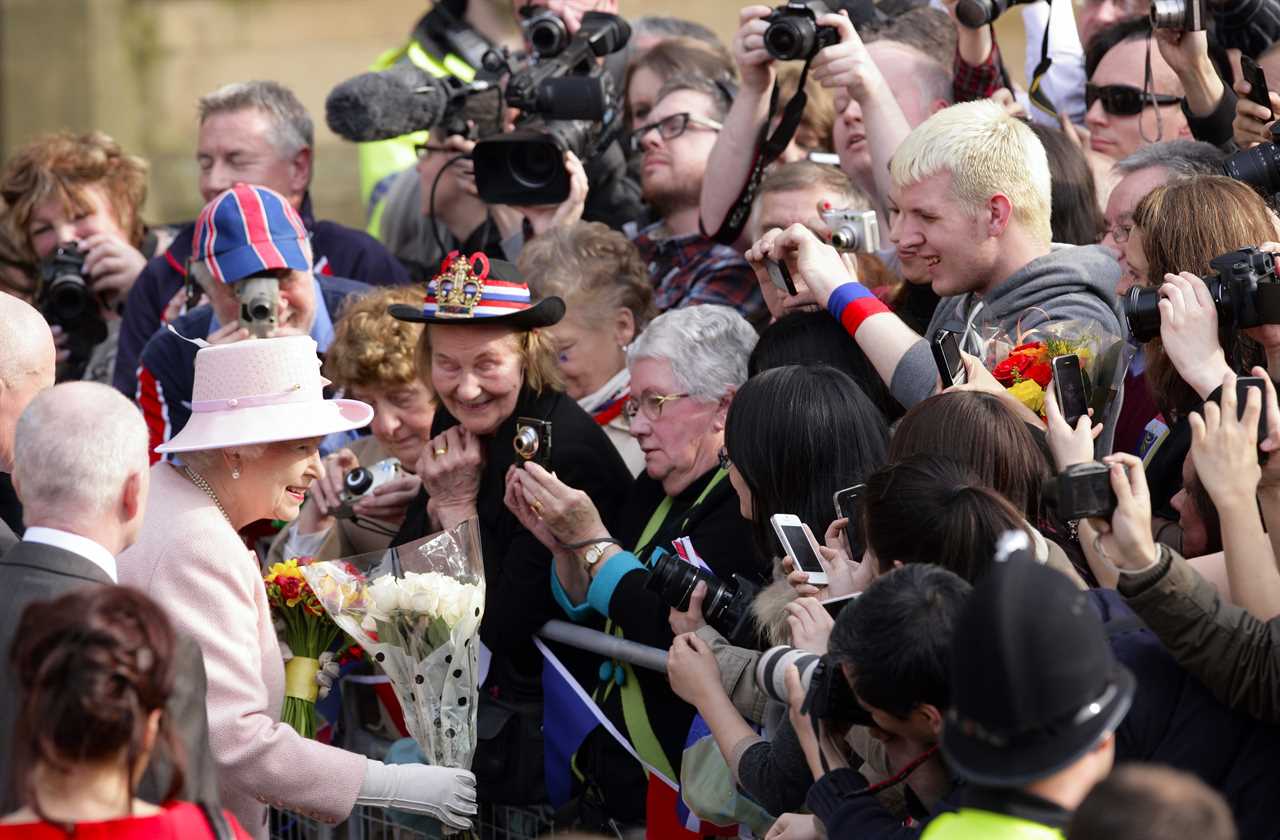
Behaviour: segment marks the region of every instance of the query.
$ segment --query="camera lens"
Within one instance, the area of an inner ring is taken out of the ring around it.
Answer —
[[[540,445],[540,440],[537,430],[529,426],[522,426],[518,428],[513,441],[513,448],[520,457],[526,460],[532,460],[537,453]]]
[[[816,38],[816,28],[812,21],[802,18],[777,21],[769,26],[764,35],[764,43],[767,51],[776,59],[786,61],[806,58],[814,49]]]
[[[1130,334],[1139,342],[1150,341],[1159,335],[1160,327],[1160,315],[1158,307],[1159,297],[1158,292],[1154,289],[1134,285],[1123,298],[1123,307]]]
[[[1267,142],[1250,149],[1238,152],[1227,158],[1223,165],[1223,173],[1230,177],[1248,184],[1266,195],[1271,195],[1280,192],[1280,150],[1274,142]]]
[[[63,274],[54,279],[47,291],[48,310],[59,320],[64,323],[73,321],[83,316],[90,308],[90,298],[88,290],[82,278],[73,274]]]
[[[990,0],[960,0],[956,7],[956,16],[960,23],[966,27],[975,29],[985,26],[995,20],[1007,7],[1007,3],[997,2]]]
[[[568,41],[568,33],[564,24],[559,18],[549,15],[540,17],[529,25],[528,38],[531,46],[536,55],[543,58],[555,56],[564,50]]]
[[[1185,28],[1186,10],[1186,0],[1154,0],[1150,9],[1150,18],[1153,28],[1181,29]]]
[[[270,319],[272,314],[272,308],[270,300],[264,296],[257,296],[250,300],[246,306],[246,310],[251,321],[265,321]]]
[[[784,704],[789,703],[788,698],[785,677],[789,668],[794,665],[799,672],[801,688],[807,692],[814,673],[821,659],[818,654],[788,646],[776,646],[765,652],[757,662],[756,677],[758,686],[774,700]]]
[[[511,175],[521,186],[533,189],[546,187],[563,169],[562,155],[553,143],[531,142],[521,144],[512,150],[509,161]]]
[[[348,494],[354,497],[363,495],[373,486],[374,478],[372,472],[364,467],[358,467],[348,472],[344,477],[344,488]]]

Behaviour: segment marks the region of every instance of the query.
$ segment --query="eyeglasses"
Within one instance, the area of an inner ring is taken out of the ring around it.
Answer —
[[[726,471],[731,467],[732,463],[727,450],[727,446],[722,446],[718,452],[718,464],[720,469]]]
[[[1179,104],[1183,101],[1181,97],[1166,94],[1146,93],[1141,89],[1127,85],[1097,85],[1086,83],[1085,96],[1087,110],[1096,102],[1101,100],[1104,111],[1113,116],[1133,116],[1141,114],[1145,107],[1149,105],[1165,106]]]
[[[682,135],[691,125],[698,128],[715,131],[719,131],[723,127],[721,123],[696,117],[686,112],[674,114],[656,122],[635,129],[630,136],[629,140],[632,151],[637,153],[641,150],[644,137],[651,131],[657,130],[661,138],[666,141],[672,140]]]
[[[1116,244],[1121,244],[1126,243],[1135,224],[1131,222],[1121,222],[1104,232],[1104,238],[1106,233],[1110,234]]]
[[[654,422],[660,419],[665,403],[690,396],[687,392],[669,395],[651,394],[644,394],[640,398],[630,397],[624,405],[624,412],[629,419],[633,419],[641,411],[649,421]]]

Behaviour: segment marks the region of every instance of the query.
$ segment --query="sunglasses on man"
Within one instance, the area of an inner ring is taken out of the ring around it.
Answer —
[[[1098,85],[1087,83],[1085,89],[1086,108],[1091,108],[1095,102],[1100,101],[1105,112],[1113,116],[1133,116],[1141,114],[1145,107],[1149,105],[1165,106],[1179,104],[1183,101],[1181,97],[1166,94],[1144,93],[1141,89],[1126,85]]]

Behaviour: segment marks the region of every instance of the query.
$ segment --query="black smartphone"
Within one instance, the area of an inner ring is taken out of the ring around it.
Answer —
[[[865,550],[860,531],[861,518],[859,508],[859,499],[866,488],[864,484],[858,484],[835,492],[833,502],[837,518],[847,518],[848,522],[844,534],[851,560],[856,562],[860,560]]]
[[[932,349],[943,389],[967,382],[967,377],[959,345],[959,334],[950,330],[940,329],[935,332],[932,341]]]
[[[1074,428],[1080,417],[1088,414],[1088,403],[1078,354],[1068,354],[1056,357],[1052,360],[1053,384],[1059,408],[1068,425]]]
[[[1266,386],[1264,380],[1259,377],[1239,377],[1237,381],[1237,413],[1238,419],[1243,417],[1249,388],[1255,388],[1259,389],[1261,400],[1261,412],[1259,418],[1259,422],[1257,442],[1261,444],[1268,434],[1268,428],[1266,410]]]
[[[1247,97],[1252,101],[1268,110],[1269,120],[1274,117],[1269,98],[1269,93],[1264,71],[1256,62],[1246,55],[1241,55],[1241,62],[1242,77],[1250,83],[1250,92]]]

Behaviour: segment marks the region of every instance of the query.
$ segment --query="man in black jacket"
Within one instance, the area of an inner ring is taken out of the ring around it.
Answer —
[[[134,406],[108,386],[79,382],[62,384],[37,396],[20,417],[15,434],[13,482],[23,503],[27,528],[23,540],[0,558],[0,652],[0,812],[8,813],[20,806],[11,783],[14,723],[22,702],[8,656],[22,611],[32,602],[48,601],[79,587],[116,584],[116,555],[132,544],[141,525],[149,484],[145,427]],[[182,800],[217,803],[217,781],[208,746],[205,674],[199,648],[189,639],[179,636],[175,654],[175,684],[165,710],[184,748],[186,763]],[[151,763],[138,794],[155,802],[167,790],[172,768],[162,753]],[[86,418],[94,418],[92,435],[81,429]]]
[[[56,359],[56,351],[49,326],[41,314],[31,306],[15,296],[0,293],[0,472],[6,474],[13,472],[14,432],[19,417],[36,394],[54,384]],[[19,540],[8,523],[0,518],[0,556]]]

